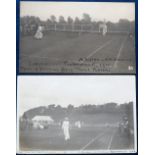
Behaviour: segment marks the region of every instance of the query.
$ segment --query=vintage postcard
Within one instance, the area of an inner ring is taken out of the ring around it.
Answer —
[[[68,2],[36,1],[21,1],[20,3],[19,36],[19,73],[93,73],[97,73],[101,74],[106,73],[125,73],[134,74],[136,73],[135,42],[135,2]]]
[[[19,76],[18,79],[17,106],[17,153],[25,154],[64,153],[134,153],[137,151],[136,102],[136,95],[135,76]]]

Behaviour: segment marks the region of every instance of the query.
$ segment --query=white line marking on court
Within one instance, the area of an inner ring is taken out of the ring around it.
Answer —
[[[95,141],[99,138],[99,137],[104,135],[104,133],[102,133],[98,135],[90,141],[83,147],[82,146],[81,151],[83,150]]]
[[[113,139],[116,131],[114,131],[110,139],[108,146],[108,150],[110,150]]]
[[[108,150],[110,150],[112,142],[114,135],[113,136],[112,135],[109,143],[108,146]]]
[[[117,66],[118,60],[121,54],[124,47],[124,45],[127,39],[127,35],[122,42],[122,43],[118,51],[118,52],[115,63],[114,63],[113,67],[116,68]]]
[[[89,58],[95,54],[100,50],[110,44],[113,40],[110,40],[108,41],[102,45],[94,51],[87,56],[87,58]]]

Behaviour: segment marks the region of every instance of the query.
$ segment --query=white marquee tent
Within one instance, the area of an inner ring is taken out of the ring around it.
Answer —
[[[43,116],[37,115],[33,117],[32,120],[34,122],[46,122],[53,123],[55,121],[49,116]]]

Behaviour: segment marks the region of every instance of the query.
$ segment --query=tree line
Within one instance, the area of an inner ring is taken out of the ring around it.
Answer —
[[[73,115],[71,116],[80,115],[90,115],[107,114],[113,115],[122,114],[122,115],[125,114],[129,116],[133,116],[133,102],[129,102],[129,103],[120,104],[114,103],[110,103],[98,105],[92,105],[90,104],[86,105],[82,105],[78,107],[75,107],[72,105],[71,104],[66,107],[61,107],[63,106],[59,105],[52,104],[46,107],[44,106],[34,108],[27,111],[23,114],[22,118],[27,119],[31,119],[36,115],[48,115],[56,119],[62,118],[63,117]]]
[[[104,22],[103,20],[101,21],[102,20],[97,21],[93,21],[90,15],[86,13],[83,13],[81,20],[79,17],[75,17],[75,19],[74,19],[70,16],[66,17],[68,18],[66,20],[62,15],[57,18],[55,17],[57,16],[52,15],[45,21],[41,20],[39,17],[31,16],[25,16],[20,18],[20,30],[22,35],[33,35],[36,31],[38,27],[38,25],[40,25],[44,26],[45,29],[50,29],[54,24],[61,25],[65,24],[70,25],[74,24],[77,25],[85,25],[87,29],[89,26],[90,25],[94,27],[94,29],[98,29],[99,25],[100,24]],[[135,29],[135,21],[130,21],[126,19],[120,19],[117,23],[109,22],[111,21],[106,21],[107,26],[109,31],[129,31],[133,33],[134,33]]]

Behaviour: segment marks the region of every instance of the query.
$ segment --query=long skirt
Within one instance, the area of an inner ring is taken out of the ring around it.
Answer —
[[[63,129],[64,134],[65,138],[65,140],[66,140],[70,139],[69,128],[67,128],[67,127]]]
[[[38,39],[42,39],[43,37],[43,33],[41,31],[37,31],[34,37],[34,38]]]
[[[103,29],[102,34],[104,37],[106,35],[107,31],[107,29]]]

